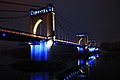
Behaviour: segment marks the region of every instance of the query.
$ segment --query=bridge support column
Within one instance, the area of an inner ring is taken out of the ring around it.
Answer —
[[[85,51],[85,47],[83,46],[79,46],[77,47],[78,53],[84,53]]]
[[[51,47],[53,43],[53,41],[51,40],[47,41],[40,41],[39,44],[35,45],[34,44],[30,45],[31,51],[31,60],[42,61],[48,61],[50,58],[50,53]]]

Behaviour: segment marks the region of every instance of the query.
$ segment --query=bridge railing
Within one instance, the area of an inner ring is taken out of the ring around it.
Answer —
[[[46,40],[48,40],[48,37],[47,36],[43,36],[37,35],[30,33],[26,32],[22,31],[24,32],[20,31],[14,30],[4,28],[0,28],[0,32],[4,32],[2,33],[7,34],[8,33],[13,34],[25,36],[36,38]],[[70,41],[59,39],[55,39],[55,42],[58,42],[67,44],[80,45],[78,43]]]
[[[32,37],[37,38],[46,39],[48,38],[43,36],[37,35],[33,35],[35,34],[25,32],[19,31],[20,32],[11,30],[4,29],[0,29],[0,32],[7,33],[15,34],[20,35]]]
[[[54,40],[57,42],[59,42],[68,44],[79,45],[78,43],[73,42],[64,40],[56,39]]]

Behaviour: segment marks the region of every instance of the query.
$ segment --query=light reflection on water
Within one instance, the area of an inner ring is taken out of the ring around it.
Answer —
[[[72,73],[67,74],[64,78],[64,80],[80,80],[85,79],[86,80],[87,79],[88,80],[89,78],[90,67],[96,66],[97,62],[98,57],[99,59],[99,54],[94,54],[96,55],[93,55],[89,57],[86,59],[82,58],[78,59],[78,65],[74,68],[77,68],[77,71],[76,69],[71,72]]]
[[[47,72],[39,72],[31,73],[31,80],[82,80],[87,79],[88,80],[89,78],[90,67],[96,66],[97,60],[99,57],[99,56],[100,55],[96,54],[92,56],[91,56],[86,59],[82,58],[78,59],[78,64],[76,64],[77,66],[72,69],[68,70],[67,70],[58,76],[56,77],[57,76],[53,77],[55,75],[53,72],[52,75]]]
[[[31,80],[49,80],[48,77],[48,73],[46,72],[34,72],[36,73],[31,73]]]
[[[41,45],[30,45],[31,51],[31,60],[44,61],[48,61],[48,59],[50,47],[48,46],[46,41],[40,41],[39,44]]]
[[[53,72],[32,72],[31,75],[31,80],[56,80],[54,76]]]
[[[83,58],[78,59],[74,60],[70,60],[73,62],[68,61],[67,64],[72,64],[74,67],[75,65],[75,67],[68,69],[70,68],[66,68],[65,71],[63,68],[63,73],[60,69],[58,72],[36,72],[24,73],[21,71],[12,69],[11,67],[6,65],[7,66],[0,66],[0,80],[83,80],[81,79],[86,80],[84,79],[88,80],[89,76],[89,72],[92,72],[89,70],[91,70],[90,68],[94,66],[96,66],[97,60],[98,59],[100,59],[96,57],[96,58],[92,56],[93,57],[88,57],[87,59]],[[61,72],[59,75],[58,73],[61,71]],[[57,73],[58,75],[55,74]],[[78,61],[78,65],[77,63]]]

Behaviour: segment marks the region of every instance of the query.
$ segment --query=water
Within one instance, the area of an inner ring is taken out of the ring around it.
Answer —
[[[90,78],[91,80],[94,79],[94,80],[101,79],[106,79],[106,80],[110,79],[115,80],[119,80],[120,78],[119,73],[120,75],[120,53],[118,52],[116,53],[112,52],[114,53],[110,52],[112,53],[101,53],[101,55],[100,60],[98,66],[97,64],[95,68],[94,66],[91,70],[90,74]]]
[[[97,55],[85,58],[85,57],[80,58],[76,59],[70,58],[71,57],[66,57],[63,59],[62,57],[61,61],[64,61],[66,64],[66,68],[65,68],[61,70],[56,71],[52,71],[48,72],[49,71],[41,72],[23,72],[18,70],[12,69],[10,65],[2,64],[0,66],[0,80],[95,80],[102,79],[100,80],[108,79],[106,80],[111,79],[116,80],[120,79],[119,75],[120,73],[120,56],[118,52],[118,54],[110,53],[111,54],[107,53],[99,53],[99,55]],[[9,61],[12,59],[5,58],[6,60],[8,59]],[[4,57],[0,57],[2,58]],[[1,59],[3,60],[5,59]],[[11,62],[12,64],[12,61]]]
[[[67,64],[65,69],[59,71],[51,72],[53,71],[47,72],[48,71],[44,72],[24,72],[17,70],[13,69],[10,65],[1,65],[0,68],[0,80],[70,80],[74,79],[72,80],[76,79],[74,80],[81,79],[85,79],[87,78],[88,80],[89,68],[92,66],[96,66],[96,61],[98,60],[93,58],[95,57],[89,57],[89,60],[83,59],[85,58],[77,59],[73,59],[75,60],[68,58],[65,60],[64,60],[66,64]]]

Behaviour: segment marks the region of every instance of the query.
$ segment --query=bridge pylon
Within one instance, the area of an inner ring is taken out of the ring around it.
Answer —
[[[51,59],[51,55],[50,54],[51,48],[55,39],[55,19],[54,6],[52,4],[48,4],[47,7],[39,8],[41,9],[30,9],[29,11],[30,17],[29,21],[30,19],[30,29],[31,33],[33,33],[35,37],[37,33],[37,30],[41,22],[44,22],[45,23],[46,31],[46,36],[45,34],[46,39],[44,40],[40,40],[40,43],[38,40],[38,45],[30,45],[31,49],[31,60],[43,61],[47,61]]]
[[[47,7],[42,8],[38,9],[31,9],[29,10],[30,16],[30,20],[29,18],[30,22],[30,32],[36,35],[37,29],[39,25],[42,21],[45,23],[46,29],[46,34],[47,32],[46,37],[49,39],[53,39],[54,41],[55,37],[55,19],[54,6],[52,4],[48,4]]]
[[[85,34],[82,34],[76,35],[78,44],[83,45],[88,45],[88,36],[85,32]]]

